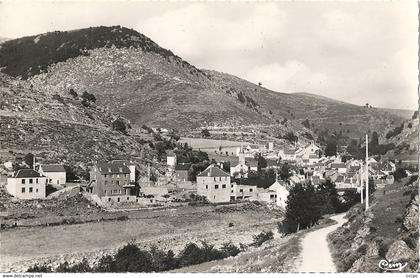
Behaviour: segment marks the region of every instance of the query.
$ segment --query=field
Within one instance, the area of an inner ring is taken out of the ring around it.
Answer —
[[[1,260],[0,271],[12,270],[24,271],[26,267],[38,261],[22,263],[24,261],[70,254],[87,255],[100,250],[115,249],[131,240],[136,240],[140,246],[147,248],[154,244],[164,249],[171,249],[177,252],[189,242],[199,242],[203,240],[216,245],[231,241],[237,245],[252,242],[252,236],[264,230],[273,230],[281,217],[279,213],[260,206],[248,203],[244,204],[224,206],[218,206],[188,207],[176,209],[145,212],[133,212],[128,215],[129,219],[124,221],[106,221],[81,224],[40,227],[19,228],[1,231],[2,244],[1,249]],[[20,262],[11,268],[9,264]]]
[[[222,147],[223,149],[227,148],[231,148],[236,150],[236,148],[241,146],[242,144],[245,148],[245,146],[250,143],[246,142],[243,142],[224,140],[209,139],[199,138],[182,137],[180,141],[180,142],[184,142],[188,143],[188,145],[194,149],[202,149],[200,150],[209,149],[219,149],[219,147]]]

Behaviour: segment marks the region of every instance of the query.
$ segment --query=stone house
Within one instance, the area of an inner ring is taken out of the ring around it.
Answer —
[[[47,177],[43,176],[38,172],[32,169],[21,169],[16,172],[13,176],[7,179],[6,189],[8,193],[19,199],[41,199],[46,197]]]
[[[209,202],[214,203],[222,203],[230,201],[231,189],[230,175],[214,165],[211,165],[202,172],[197,175],[197,194],[206,197]]]
[[[182,163],[175,166],[175,178],[180,181],[190,181],[191,179],[191,163]]]
[[[130,179],[135,173],[135,165],[128,165],[123,161],[110,161],[112,162],[100,163],[95,164],[90,172],[90,183],[87,189],[87,191],[98,196],[104,201],[108,202],[115,201],[113,202],[135,201],[136,197],[135,188],[135,182]]]

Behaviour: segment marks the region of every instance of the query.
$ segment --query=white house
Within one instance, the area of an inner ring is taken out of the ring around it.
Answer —
[[[175,153],[172,152],[167,155],[167,166],[171,167],[175,167],[177,164],[177,158]]]
[[[64,185],[66,182],[66,172],[64,166],[60,164],[41,164],[38,169],[39,173],[42,175],[47,177],[47,183],[51,184]]]
[[[14,176],[7,179],[6,189],[8,193],[19,199],[38,199],[45,198],[46,194],[47,178],[34,170],[30,169],[21,169],[16,172]]]
[[[302,148],[301,155],[303,159],[310,159],[315,160],[313,159],[318,159],[319,157],[320,148],[317,146],[312,142],[306,146]],[[309,162],[312,163],[313,163],[313,161]]]
[[[271,190],[267,189],[258,188],[257,200],[268,204],[275,204],[277,199],[277,195],[276,191]]]
[[[287,203],[286,205],[287,198],[289,194],[290,187],[286,182],[282,181],[276,181],[268,188],[271,192],[272,191],[276,192],[276,205],[283,208],[286,208]]]

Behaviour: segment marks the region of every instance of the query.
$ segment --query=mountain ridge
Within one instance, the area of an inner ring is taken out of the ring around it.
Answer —
[[[79,92],[86,91],[95,95],[99,104],[113,113],[128,118],[135,125],[140,126],[144,124],[188,130],[213,125],[230,127],[251,125],[274,126],[273,133],[282,133],[293,131],[298,133],[313,132],[328,129],[338,132],[355,131],[351,136],[360,136],[363,132],[376,129],[383,130],[404,120],[401,115],[394,115],[378,108],[371,109],[335,100],[326,100],[322,97],[311,94],[289,94],[272,91],[230,74],[196,68],[169,50],[163,49],[150,39],[134,30],[118,26],[106,27],[102,26],[63,32],[54,32],[8,41],[0,47],[0,66],[3,72],[23,78],[37,90],[52,94],[66,95],[71,88]],[[4,58],[17,48],[23,53],[22,57],[45,56],[31,61],[12,63],[14,57]],[[60,46],[64,44],[71,50],[69,57],[65,57]],[[54,46],[45,53],[39,53],[39,45]],[[302,126],[301,122],[307,119],[311,120],[310,130]],[[94,40],[99,37],[99,42]],[[35,49],[29,48],[35,45]]]

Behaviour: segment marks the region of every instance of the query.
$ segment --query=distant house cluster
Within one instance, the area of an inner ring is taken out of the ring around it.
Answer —
[[[81,187],[86,191],[106,203],[141,202],[152,205],[159,198],[164,201],[175,200],[174,196],[169,195],[175,191],[191,191],[204,198],[211,203],[224,203],[246,201],[257,201],[283,208],[287,206],[287,198],[291,189],[298,183],[310,183],[317,186],[329,180],[335,184],[338,191],[342,193],[349,189],[359,191],[366,185],[365,174],[368,169],[369,177],[378,186],[383,186],[394,183],[392,173],[396,171],[396,165],[390,161],[378,162],[374,158],[369,158],[367,167],[362,160],[344,160],[339,156],[325,157],[322,153],[320,148],[313,142],[291,148],[276,149],[272,141],[265,145],[250,144],[239,148],[233,160],[213,163],[198,174],[195,164],[178,161],[177,156],[173,151],[168,152],[166,158],[166,175],[152,174],[149,166],[147,175],[140,175],[136,164],[129,160],[114,160],[96,163],[90,168],[89,181]],[[32,169],[20,169],[8,178],[6,188],[11,195],[21,199],[36,199],[45,198],[47,193],[47,186],[64,186],[66,182],[66,171],[64,166],[60,164],[38,164]],[[269,180],[270,184],[265,184],[263,188],[256,184],[242,184],[242,179],[248,179],[263,171],[275,173]],[[12,168],[12,164],[8,163],[5,167]],[[260,165],[260,160],[264,161],[264,165]]]

